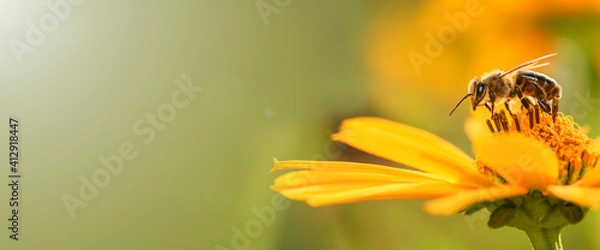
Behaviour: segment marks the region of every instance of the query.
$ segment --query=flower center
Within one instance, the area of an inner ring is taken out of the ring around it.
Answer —
[[[552,149],[559,160],[559,175],[558,184],[566,185],[571,184],[577,181],[588,171],[598,164],[600,160],[600,154],[594,151],[593,147],[594,141],[584,134],[578,124],[574,122],[573,118],[560,113],[553,120],[553,116],[542,111],[536,106],[528,109],[521,109],[521,112],[515,113],[502,109],[495,113],[490,119],[486,120],[487,125],[492,134],[509,133],[520,133],[543,143]],[[504,182],[501,177],[496,175],[500,182]],[[490,168],[484,167],[484,172],[488,172]]]

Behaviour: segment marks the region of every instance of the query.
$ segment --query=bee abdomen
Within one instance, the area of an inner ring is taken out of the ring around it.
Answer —
[[[538,86],[542,90],[544,95],[542,99],[548,101],[561,98],[561,87],[557,84],[555,80],[551,78],[544,74],[537,72],[529,70],[523,70],[518,73],[517,78],[517,84],[521,89],[525,95],[531,96],[539,99],[541,97],[536,91],[534,84]]]

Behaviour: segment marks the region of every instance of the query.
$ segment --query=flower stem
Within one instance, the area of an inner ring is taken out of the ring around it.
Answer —
[[[533,249],[536,250],[563,250],[560,232],[562,228],[537,228],[535,229],[525,230],[525,231],[529,238]]]

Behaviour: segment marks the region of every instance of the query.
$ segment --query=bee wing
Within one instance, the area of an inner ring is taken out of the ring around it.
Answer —
[[[515,71],[526,67],[531,69],[546,66],[550,63],[547,63],[549,62],[537,65],[536,64],[536,63],[547,58],[557,55],[556,53],[552,53],[554,54],[549,54],[530,61],[526,62],[515,67],[503,73],[500,77],[503,77]]]
[[[551,63],[547,62],[545,63],[539,64],[535,64],[525,68],[529,69],[533,69],[542,67],[546,66],[550,64]]]

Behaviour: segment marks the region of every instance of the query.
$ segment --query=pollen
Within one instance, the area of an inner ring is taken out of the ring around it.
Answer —
[[[562,113],[558,112],[557,116],[553,119],[552,115],[545,112],[541,111],[539,107],[535,106],[517,113],[513,113],[506,109],[502,109],[494,114],[490,119],[486,120],[487,128],[495,135],[506,133],[518,133],[534,139],[548,146],[556,155],[559,161],[559,176],[557,185],[568,185],[576,182],[583,177],[584,174],[599,165],[600,157],[600,153],[594,150],[594,140],[589,138],[571,116],[566,116]],[[476,165],[480,171],[500,183],[505,183],[502,177],[491,171],[491,169],[476,161]]]

